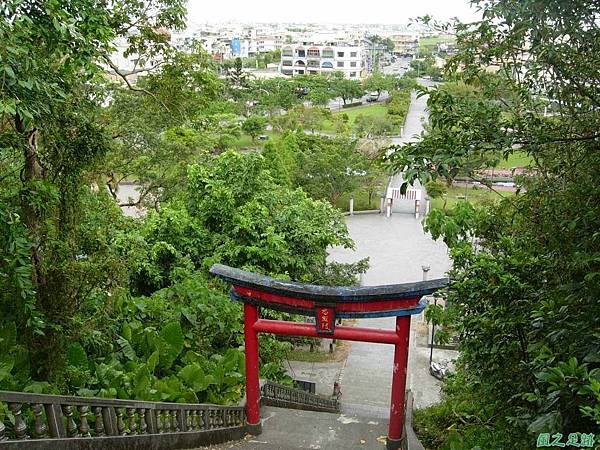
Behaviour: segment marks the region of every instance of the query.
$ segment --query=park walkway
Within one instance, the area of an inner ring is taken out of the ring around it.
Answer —
[[[229,448],[274,450],[355,448],[381,450],[384,446],[388,423],[393,354],[390,345],[353,342],[344,368],[344,363],[292,363],[297,375],[309,377],[311,371],[333,377],[343,368],[341,376],[342,392],[342,412],[337,414],[290,410],[268,407],[262,409],[263,433],[259,436],[214,447],[220,450]],[[356,244],[356,250],[333,248],[330,252],[330,259],[341,262],[352,262],[364,257],[370,257],[370,268],[363,278],[363,285],[390,284],[422,280],[422,265],[431,265],[430,279],[442,277],[450,265],[445,244],[434,241],[423,232],[421,222],[412,215],[396,214],[389,218],[373,214],[346,217],[349,231]],[[412,322],[407,386],[414,392],[415,406],[420,407],[436,402],[439,398],[439,382],[428,374],[428,350],[425,346],[424,322],[417,315]],[[394,318],[358,319],[358,326],[393,329],[395,322]],[[316,390],[324,393],[330,392],[331,385],[320,383]]]
[[[413,92],[404,127],[403,135],[391,138],[394,145],[399,145],[417,140],[424,129],[424,123],[428,120],[427,102],[428,96],[417,97],[415,92]],[[392,211],[398,213],[410,213],[414,212],[414,206],[412,202],[404,202],[400,201],[394,203]],[[389,187],[394,188],[399,188],[404,181],[401,172],[392,176],[390,182]],[[426,80],[419,80],[423,85],[429,86],[432,84]],[[422,189],[420,182],[416,180],[414,187],[418,189]]]
[[[450,266],[450,261],[445,244],[434,241],[423,231],[421,221],[408,214],[395,214],[388,218],[377,215],[357,215],[346,218],[349,231],[356,244],[356,250],[336,248],[330,252],[331,259],[341,262],[352,262],[365,257],[370,258],[370,268],[363,278],[363,285],[395,284],[403,282],[418,281],[422,279],[422,265],[430,266],[429,279],[442,278]],[[342,382],[344,403],[381,408],[389,408],[393,352],[392,346],[357,342],[353,342],[344,370]],[[439,383],[428,374],[428,350],[425,346],[426,328],[421,316],[414,316],[412,320],[408,375],[408,386],[414,392],[415,406],[420,407],[436,402],[439,398]],[[394,329],[395,318],[379,318],[377,319],[360,319],[357,326],[387,329]]]
[[[326,363],[311,363],[291,362],[291,369],[296,377],[317,381],[317,393],[330,394],[334,379],[340,379],[342,388],[342,412],[338,414],[299,411],[268,407],[262,409],[263,433],[257,437],[248,436],[245,440],[211,447],[218,450],[232,448],[277,450],[310,449],[383,449],[388,425],[393,357],[393,346],[353,341],[346,361]],[[376,214],[348,216],[346,220],[350,235],[357,245],[354,250],[336,248],[330,249],[330,260],[341,262],[353,262],[369,256],[370,267],[362,280],[363,285],[391,284],[422,280],[422,265],[430,266],[429,279],[442,278],[451,265],[446,246],[441,242],[434,241],[423,231],[421,221],[412,214],[394,214],[389,218]],[[422,316],[412,316],[407,385],[413,392],[415,408],[424,407],[439,401],[440,382],[428,374],[429,350],[426,346],[427,328]],[[426,117],[426,98],[413,99],[407,118],[404,136],[395,143],[407,142],[422,131],[422,118]],[[395,318],[358,319],[357,326],[387,329],[395,329]],[[452,354],[436,350],[437,358],[448,358]],[[403,178],[399,175],[392,178],[394,183],[401,184]]]

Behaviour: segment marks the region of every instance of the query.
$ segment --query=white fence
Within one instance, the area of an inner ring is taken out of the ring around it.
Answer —
[[[388,188],[386,198],[394,200],[417,200],[422,201],[422,189],[408,188],[403,195],[400,188]]]
[[[403,195],[400,188],[395,188],[389,187],[387,191],[385,204],[386,216],[390,217],[392,212],[392,208],[394,201],[408,200],[414,202],[414,209],[415,217],[418,218],[421,212],[420,210],[423,199],[423,193],[422,189],[411,188],[407,188]]]

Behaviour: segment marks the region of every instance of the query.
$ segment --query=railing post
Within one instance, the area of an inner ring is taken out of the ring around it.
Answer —
[[[117,428],[117,420],[115,411],[115,407],[103,407],[102,411],[104,426],[107,436],[116,436],[119,434]]]
[[[392,385],[389,428],[386,446],[387,450],[396,450],[402,448],[405,400],[407,369],[409,344],[410,322],[411,315],[406,316],[398,316],[396,319],[396,332],[399,338],[399,342],[395,346]]]
[[[188,431],[187,422],[187,415],[185,410],[182,409],[177,411],[177,420],[179,424],[179,430],[183,432]]]
[[[66,438],[66,430],[63,418],[62,410],[60,404],[46,404],[44,406],[46,413],[49,431],[52,438]]]
[[[260,395],[258,359],[259,357],[258,334],[253,327],[258,320],[258,306],[246,303],[244,305],[244,324],[245,346],[246,391],[246,409],[248,428],[249,433],[256,435],[261,434],[260,409]]]

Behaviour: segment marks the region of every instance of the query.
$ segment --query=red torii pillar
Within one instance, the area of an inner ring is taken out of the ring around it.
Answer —
[[[402,444],[405,407],[405,397],[410,325],[410,316],[421,312],[425,306],[422,296],[432,293],[447,284],[446,279],[392,285],[368,287],[329,287],[287,282],[221,265],[214,265],[209,272],[233,285],[230,293],[231,299],[244,302],[244,320],[246,379],[246,409],[247,421],[252,433],[261,434],[260,414],[259,353],[258,333],[266,333],[390,344],[395,345],[387,449],[399,449]],[[380,317],[396,316],[395,330],[335,326],[335,317],[346,318]],[[259,307],[316,317],[316,324],[259,319]]]

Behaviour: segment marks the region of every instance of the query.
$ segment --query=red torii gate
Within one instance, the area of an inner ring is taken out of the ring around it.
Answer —
[[[393,285],[357,287],[330,287],[288,282],[218,264],[211,267],[210,272],[232,285],[230,298],[244,303],[244,318],[246,381],[246,405],[247,421],[253,433],[260,434],[260,405],[258,333],[266,333],[390,344],[395,346],[387,449],[399,449],[403,438],[404,410],[410,327],[410,316],[421,312],[427,303],[421,298],[447,285],[447,279],[442,279]],[[371,318],[396,316],[396,328],[392,330],[339,326],[335,325],[335,318]],[[259,307],[316,317],[316,324],[259,319]]]

